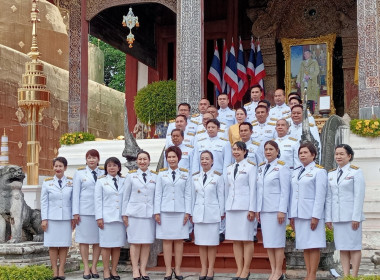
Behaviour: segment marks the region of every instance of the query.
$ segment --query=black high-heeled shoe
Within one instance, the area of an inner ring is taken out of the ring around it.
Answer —
[[[199,276],[199,280],[206,280],[207,275],[205,276]]]
[[[111,279],[118,280],[120,280],[121,279],[119,275],[115,275],[117,276],[112,275],[112,273],[110,273],[110,275]]]
[[[176,275],[174,268],[173,271],[175,279],[179,280],[183,280],[185,278],[181,275]]]
[[[280,280],[284,280],[284,274],[283,274],[277,279]]]
[[[172,269],[172,273],[168,276],[166,276],[165,275],[164,280],[171,280],[172,279],[173,271]]]
[[[250,276],[250,272],[249,272],[246,278],[240,278],[240,277],[237,279],[242,280],[248,280]]]

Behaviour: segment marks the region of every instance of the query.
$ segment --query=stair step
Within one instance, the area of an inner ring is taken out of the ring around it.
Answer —
[[[237,271],[236,270],[235,268],[215,268],[215,274],[221,273],[226,274],[233,274]],[[257,269],[253,268],[255,269],[250,269],[251,275],[250,279],[251,278],[253,278],[252,275],[253,274],[269,274],[271,273],[271,269]],[[181,267],[181,271],[185,273],[189,273],[190,272],[194,273],[199,273],[200,271],[200,267]],[[164,271],[167,269],[164,267],[160,267],[156,266],[158,267],[153,267],[147,268],[147,271]],[[267,278],[265,277],[259,277],[262,278]],[[214,275],[217,276],[219,275]]]

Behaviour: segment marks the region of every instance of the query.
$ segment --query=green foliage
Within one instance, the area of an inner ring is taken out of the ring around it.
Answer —
[[[368,137],[379,137],[380,135],[380,119],[374,120],[367,120],[355,119],[350,121],[350,128],[353,133],[361,136]]]
[[[380,280],[380,275],[359,275],[358,277],[348,276],[347,276],[342,279],[347,280]]]
[[[176,82],[171,80],[168,81],[160,81],[150,84],[143,88],[138,91],[136,96],[134,105],[137,116],[143,123],[148,124],[149,120],[152,124],[169,120],[176,116]]]
[[[66,133],[61,136],[59,141],[61,145],[68,145],[77,144],[81,143],[85,141],[93,141],[95,140],[95,136],[93,134],[85,132],[75,132],[71,133]]]
[[[38,265],[40,266],[27,266],[23,267],[9,266],[0,266],[0,280],[26,280],[24,279],[33,280],[48,280],[52,279],[53,275],[53,271],[49,268],[43,265]]]
[[[286,240],[289,240],[294,241],[295,239],[295,233],[290,225],[290,224],[286,226]],[[333,230],[328,229],[330,228],[325,227],[326,237],[326,241],[328,242],[332,242],[334,241],[334,237]]]
[[[99,47],[103,51],[104,55],[104,81],[105,85],[118,91],[125,92],[125,77],[126,57],[125,53],[124,53],[119,50],[114,48],[108,44],[100,40],[93,36],[89,36],[89,42]]]

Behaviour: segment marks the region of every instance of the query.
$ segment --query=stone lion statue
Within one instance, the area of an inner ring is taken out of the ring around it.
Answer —
[[[22,170],[19,166],[11,165],[6,166],[0,166],[0,243],[8,242],[9,243],[17,243],[27,241],[34,241],[39,242],[43,241],[43,231],[41,227],[41,214],[39,209],[33,210],[25,203],[23,194],[21,190],[23,181],[25,176]]]

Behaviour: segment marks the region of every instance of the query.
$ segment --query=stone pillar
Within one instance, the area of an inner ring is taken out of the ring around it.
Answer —
[[[367,119],[371,118],[373,108],[375,114],[380,118],[380,95],[379,91],[380,81],[380,52],[378,51],[380,47],[380,36],[378,35],[380,31],[380,0],[357,0],[358,39],[359,61],[359,117],[363,119]]]
[[[190,104],[193,110],[197,108],[198,103],[201,98],[203,91],[203,77],[202,72],[204,71],[203,66],[203,29],[204,25],[203,18],[203,0],[177,0],[177,78],[177,100],[176,98],[177,105],[182,102],[186,102]]]
[[[273,37],[266,38],[260,38],[260,46],[263,57],[265,67],[266,75],[264,79],[265,99],[269,100],[273,105],[274,103],[273,96],[274,92],[277,88],[277,74],[276,51],[276,39]]]

